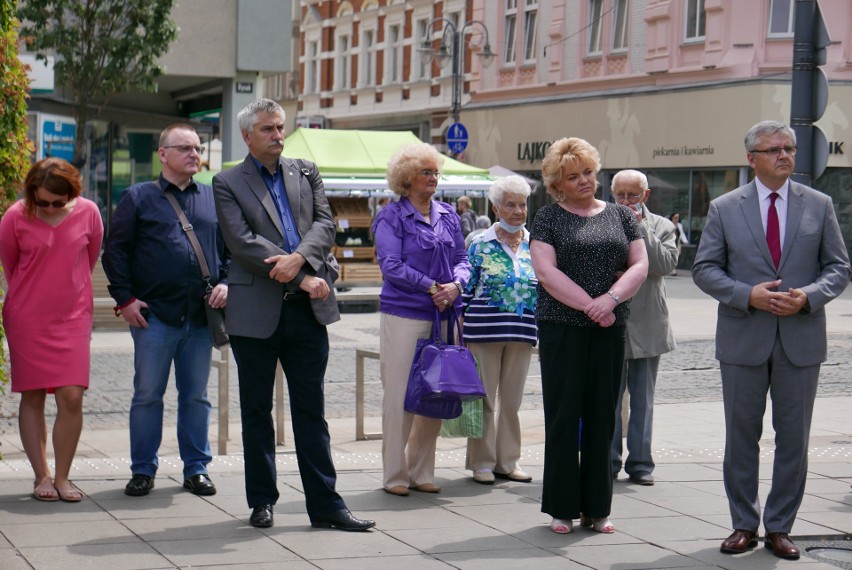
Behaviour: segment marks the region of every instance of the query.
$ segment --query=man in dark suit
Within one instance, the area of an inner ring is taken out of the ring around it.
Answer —
[[[314,527],[361,531],[374,527],[375,522],[354,518],[335,489],[336,475],[331,456],[328,427],[324,417],[323,383],[328,359],[327,325],[340,319],[332,287],[338,268],[330,253],[336,229],[318,170],[313,163],[282,158],[285,114],[280,105],[266,98],[250,103],[238,116],[239,127],[250,152],[242,164],[219,173],[213,180],[216,207],[224,240],[233,253],[226,325],[238,368],[247,498],[253,527],[272,527],[273,507],[279,496],[276,484],[274,428],[271,412],[276,364],[279,360],[287,379],[296,451],[309,517]]]
[[[720,363],[726,424],[726,446],[723,471],[734,531],[720,546],[723,553],[742,553],[757,545],[760,510],[758,487],[760,441],[767,393],[771,394],[775,452],[771,487],[763,512],[765,544],[778,558],[799,559],[800,552],[789,536],[804,494],[810,428],[820,368],[827,351],[825,305],[843,292],[850,279],[849,259],[829,196],[791,180],[797,143],[793,129],[781,123],[766,120],[752,127],[745,138],[748,162],[755,172],[755,180],[712,201],[693,267],[693,279],[701,289],[719,301],[715,354]]]

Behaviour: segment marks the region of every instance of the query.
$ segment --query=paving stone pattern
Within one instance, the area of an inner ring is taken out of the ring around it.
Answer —
[[[661,403],[706,402],[721,400],[721,386],[718,362],[714,359],[714,343],[712,339],[680,341],[677,350],[661,357],[655,401]],[[132,394],[133,370],[133,350],[105,350],[93,352],[90,388],[85,397],[85,424],[87,429],[109,429],[126,425]],[[368,326],[348,330],[346,336],[330,334],[331,350],[326,380],[326,413],[329,418],[355,417],[355,348],[378,350],[378,327]],[[822,368],[818,396],[852,396],[852,335],[831,335],[829,339],[829,358]],[[380,416],[382,391],[377,360],[367,359],[365,363],[365,415]],[[541,409],[540,367],[534,354],[530,367],[522,409]],[[171,426],[176,424],[176,394],[172,377],[164,402],[164,423]],[[0,417],[0,432],[17,429],[16,411],[18,395],[10,394],[4,397],[13,399],[14,405],[6,407],[5,417]],[[231,357],[229,396],[232,418],[239,413],[236,365]],[[217,372],[211,371],[209,394],[214,410],[218,407]],[[47,415],[53,417],[55,410],[49,397]]]

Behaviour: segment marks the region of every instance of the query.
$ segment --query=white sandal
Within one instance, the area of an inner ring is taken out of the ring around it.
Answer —
[[[553,532],[560,534],[568,534],[572,532],[573,528],[573,521],[569,519],[563,519],[553,518],[550,527]]]

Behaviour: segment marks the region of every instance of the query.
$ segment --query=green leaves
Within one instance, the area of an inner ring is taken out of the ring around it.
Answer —
[[[17,22],[12,16],[12,2],[8,0],[0,0],[0,83],[0,216],[15,201],[20,185],[30,164],[30,158],[33,151],[32,143],[27,139],[27,99],[29,91],[29,83],[24,65],[18,57],[17,40]],[[4,330],[0,318],[0,394],[8,380],[5,353],[3,349]],[[0,267],[0,287],[5,285]]]
[[[133,91],[152,92],[156,86],[155,80],[162,72],[158,62],[177,35],[176,25],[170,16],[174,0],[22,0],[17,14],[23,23],[21,32],[28,49],[42,60],[49,54],[56,55],[54,67],[56,82],[68,89],[75,99],[75,119],[77,123],[77,159],[81,159],[84,128],[90,112],[90,105],[104,106],[113,94]]]

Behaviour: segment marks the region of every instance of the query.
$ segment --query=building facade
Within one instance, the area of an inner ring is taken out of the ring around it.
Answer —
[[[183,0],[175,3],[171,15],[178,27],[178,36],[160,62],[165,72],[158,80],[156,93],[118,93],[102,107],[92,108],[91,119],[86,126],[87,162],[81,167],[87,196],[100,205],[106,225],[125,187],[138,182],[155,178],[161,172],[157,154],[159,132],[167,125],[177,122],[189,122],[195,125],[204,144],[211,150],[203,158],[209,168],[218,169],[223,161],[241,158],[247,153],[236,123],[236,113],[251,101],[264,94],[266,75],[293,72],[292,26],[295,0]],[[30,103],[30,138],[36,142],[39,159],[49,154],[71,160],[75,128],[71,110],[73,102],[61,85],[54,85],[52,68],[36,64],[33,79],[35,88]],[[295,93],[282,90],[279,94],[290,111],[295,125]],[[35,63],[31,55],[23,51],[22,60]],[[45,79],[46,88],[38,88]]]
[[[484,67],[476,56],[484,50],[483,34],[476,25],[463,34],[461,120],[471,139],[461,159],[479,166],[500,165],[532,177],[539,177],[542,156],[552,141],[566,135],[585,138],[600,150],[603,164],[602,197],[607,198],[610,176],[624,167],[646,171],[652,184],[650,208],[661,216],[679,212],[693,246],[700,239],[709,201],[747,181],[750,175],[742,139],[749,127],[762,119],[790,122],[794,0],[482,0],[432,2],[367,0],[360,2],[303,1],[300,115],[332,128],[409,128],[441,147],[452,118],[452,74],[418,48],[426,42],[438,48],[444,26],[432,21],[446,16],[459,29],[472,20],[484,23],[496,61]],[[833,197],[849,248],[852,242],[852,2],[847,0],[818,0],[832,41],[823,68],[829,80],[829,105],[818,125],[826,132],[830,150],[828,169],[813,185]],[[533,209],[546,202],[542,192],[533,196]],[[692,264],[688,248],[681,265]]]

